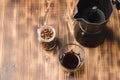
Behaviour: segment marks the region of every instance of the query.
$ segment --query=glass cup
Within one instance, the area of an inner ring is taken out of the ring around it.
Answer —
[[[85,58],[85,53],[83,49],[78,45],[74,44],[66,44],[65,46],[60,49],[58,57],[59,61],[61,65],[64,70],[69,72],[73,72],[77,70],[84,64]]]
[[[38,39],[42,44],[43,48],[48,51],[54,49],[56,46],[56,39],[55,38],[56,34],[55,30],[52,26],[48,25],[43,25],[45,26],[41,26],[38,30],[37,28],[38,38]]]

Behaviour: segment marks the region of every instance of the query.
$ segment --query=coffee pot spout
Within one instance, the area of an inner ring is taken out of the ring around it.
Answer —
[[[80,13],[76,13],[73,17],[74,20],[76,21],[80,21],[81,17]]]

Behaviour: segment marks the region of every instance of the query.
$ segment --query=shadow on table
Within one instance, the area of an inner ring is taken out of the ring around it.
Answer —
[[[83,65],[80,69],[79,71],[80,75],[81,75],[85,73],[85,64],[83,64]]]
[[[72,80],[73,78],[76,79],[78,78],[75,76],[74,76],[76,72],[81,76],[82,75],[85,73],[85,63],[80,69],[75,72],[70,72],[68,78],[67,76],[67,80]]]
[[[56,38],[56,44],[57,46],[53,49],[53,53],[54,55],[58,54],[58,52],[62,46],[62,43],[61,43],[59,38]]]
[[[106,40],[112,42],[117,42],[119,49],[120,47],[120,36],[119,35],[115,35],[115,34],[112,29],[108,28],[107,27],[107,31]],[[117,31],[117,30],[116,29],[116,31]]]

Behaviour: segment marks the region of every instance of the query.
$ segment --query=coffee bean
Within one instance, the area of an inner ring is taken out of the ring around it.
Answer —
[[[53,35],[54,34],[52,30],[53,29],[47,28],[45,29],[41,32],[41,37],[44,39],[50,39]]]

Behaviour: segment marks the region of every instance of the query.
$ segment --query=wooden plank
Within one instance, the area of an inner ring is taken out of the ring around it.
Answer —
[[[3,27],[4,15],[4,1],[2,0],[0,2],[1,3],[3,4],[0,4],[0,11],[1,9],[0,14],[0,80],[2,78],[1,74],[2,70],[2,56],[3,52],[2,54],[3,49],[2,51],[3,41]]]
[[[0,14],[0,35],[1,33],[0,38],[0,69],[1,71],[1,67],[2,63],[1,65],[2,59],[2,48],[3,44],[2,46],[3,42],[3,26],[4,14],[4,1],[2,0],[0,2],[1,3],[0,6],[0,11],[1,9]]]
[[[14,39],[15,39],[14,36],[14,32],[12,30],[14,27],[14,22],[13,24],[14,19],[15,15],[14,17],[15,11],[15,10],[13,6],[14,5],[9,4],[9,5],[6,5],[6,2],[8,4],[8,0],[7,0],[3,2],[5,3],[4,7],[5,5],[4,10],[4,17],[3,21],[4,19],[3,23],[4,21],[3,26],[4,26],[3,31],[4,32],[3,35],[3,40],[2,45],[3,43],[2,48],[2,60],[1,64],[2,62],[1,75],[1,80],[5,80],[11,78],[9,79],[13,79],[9,76],[12,76],[14,72],[15,69],[14,65],[15,67],[15,63],[14,63],[16,59],[14,58],[16,57],[11,57],[15,55],[14,47],[15,48],[14,46],[16,43]],[[14,78],[16,78],[15,76]]]
[[[50,51],[45,51],[40,43],[37,39],[37,28],[43,25],[47,24],[51,25],[55,28],[56,32],[56,36],[59,40],[61,42],[62,46],[68,43],[74,43],[79,44],[76,40],[74,36],[74,33],[75,21],[73,21],[72,17],[75,12],[75,5],[77,0],[71,1],[73,0],[0,0],[0,54],[0,80],[118,80],[120,79],[119,74],[120,76],[120,27],[119,29],[120,23],[120,11],[117,11],[114,6],[114,11],[107,25],[110,30],[109,31],[109,35],[108,33],[107,38],[103,44],[95,48],[87,48],[82,46],[82,47],[85,51],[85,63],[83,67],[79,70],[75,72],[74,71],[74,76],[69,76],[69,72],[65,72],[61,67],[57,60],[58,56],[58,49],[48,52]]]

